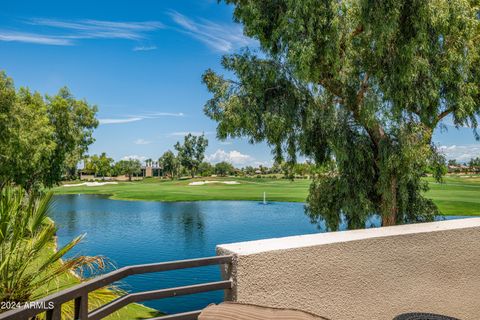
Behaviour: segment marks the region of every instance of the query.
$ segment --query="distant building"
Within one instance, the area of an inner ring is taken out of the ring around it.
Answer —
[[[162,169],[159,164],[158,161],[146,161],[145,165],[141,167],[141,175],[144,177],[160,177],[162,174]]]

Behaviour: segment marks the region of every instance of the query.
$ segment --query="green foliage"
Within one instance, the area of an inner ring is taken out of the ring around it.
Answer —
[[[115,165],[115,169],[114,170],[119,174],[123,174],[128,176],[130,182],[132,180],[132,176],[141,173],[141,164],[139,160],[137,159],[129,159],[127,160],[122,160],[118,161]]]
[[[203,134],[200,136],[195,136],[190,133],[184,137],[184,144],[177,142],[174,147],[178,152],[178,158],[181,165],[187,169],[190,173],[193,178],[201,162],[203,161],[206,147],[208,146],[208,140]]]
[[[94,142],[93,131],[97,126],[98,122],[95,116],[98,107],[89,105],[87,101],[83,100],[76,100],[69,90],[64,87],[54,96],[47,96],[47,101],[48,115],[50,122],[54,129],[53,140],[56,146],[48,168],[49,170],[45,180],[45,185],[52,186],[62,179],[63,175],[67,172],[76,172],[77,164],[88,150],[88,146]]]
[[[480,173],[480,157],[476,157],[471,159],[468,164],[469,170],[470,172],[475,173]]]
[[[148,166],[153,166],[153,159],[149,158],[145,160],[145,164],[148,168]]]
[[[254,175],[256,170],[255,169],[254,167],[250,166],[246,166],[244,169],[244,170],[247,175]]]
[[[287,178],[292,179],[296,177],[301,177],[301,178],[309,176],[310,177],[320,172],[322,172],[321,168],[319,168],[314,164],[308,161],[303,163],[295,163],[293,164],[288,162],[284,162],[273,167],[271,171],[283,172],[284,176]],[[325,166],[329,164],[325,163]]]
[[[476,118],[480,113],[480,30],[478,1],[372,1],[368,0],[336,1],[303,1],[283,0],[252,1],[226,0],[234,6],[234,18],[244,25],[244,33],[261,41],[260,54],[248,50],[223,57],[222,66],[236,77],[230,80],[208,69],[203,76],[203,81],[213,96],[205,105],[205,113],[218,122],[217,133],[220,138],[247,136],[251,142],[265,141],[273,147],[276,162],[281,163],[284,158],[292,165],[299,154],[312,158],[319,167],[335,160],[335,166],[330,175],[318,174],[310,189],[307,212],[314,221],[324,219],[333,230],[343,214],[351,227],[362,227],[367,215],[380,213],[384,225],[430,220],[437,214],[436,206],[422,195],[428,186],[420,178],[430,169],[438,180],[444,172],[444,161],[431,141],[433,131],[446,116],[451,116],[456,125],[469,125],[476,129]]]
[[[235,173],[235,169],[232,164],[224,161],[220,162],[215,165],[215,173],[218,175],[222,176],[231,175]]]
[[[448,165],[451,166],[458,166],[460,165],[457,161],[456,159],[452,159],[448,160]]]
[[[52,138],[54,131],[50,124],[47,112],[47,107],[42,97],[37,93],[33,94],[27,89],[21,89],[16,93],[11,81],[4,74],[0,74],[0,84],[3,88],[0,94],[2,100],[8,99],[8,103],[3,103],[0,112],[1,121],[0,138],[0,188],[7,183],[14,182],[28,188],[33,187],[39,180],[44,181],[52,157],[55,151],[56,145]],[[3,87],[7,83],[7,88]]]
[[[215,170],[214,166],[213,166],[208,162],[203,162],[199,165],[198,170],[198,174],[203,177],[212,176],[210,175],[214,174]]]
[[[97,176],[99,176],[103,178],[111,175],[113,170],[112,165],[114,161],[112,158],[107,157],[106,153],[104,151],[100,156],[96,155],[91,156],[85,159],[85,169],[92,172]],[[122,173],[124,172],[119,172]]]
[[[159,163],[164,173],[169,175],[171,179],[173,179],[178,175],[179,163],[178,159],[177,158],[172,151],[168,150],[158,159]]]
[[[56,281],[60,277],[68,274],[72,271],[83,271],[86,267],[91,273],[101,269],[105,266],[102,258],[96,257],[77,256],[59,263],[70,250],[82,240],[83,236],[78,237],[56,251],[48,250],[55,236],[56,228],[48,216],[51,205],[52,192],[40,197],[34,194],[27,195],[23,189],[16,187],[5,187],[0,192],[0,301],[28,302],[40,298],[38,288],[47,287],[51,284],[55,287]],[[49,292],[41,292],[42,297]]]
[[[82,158],[88,147],[93,141],[92,132],[99,122],[95,119],[96,107],[90,105],[85,101],[76,100],[66,88],[62,88],[57,95],[44,98],[38,93],[33,93],[25,87],[15,91],[14,82],[1,71],[0,76],[0,188],[7,183],[14,183],[30,190],[41,185],[51,187],[60,181],[64,175],[75,175],[77,162]]]
[[[476,168],[480,167],[480,157],[475,157],[477,158],[472,158],[469,162],[469,167],[473,167],[471,168],[478,167]]]

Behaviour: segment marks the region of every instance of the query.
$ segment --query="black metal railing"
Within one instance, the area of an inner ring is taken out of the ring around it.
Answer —
[[[217,256],[213,257],[138,265],[124,267],[70,288],[48,296],[34,302],[34,308],[25,308],[21,307],[0,314],[0,320],[26,320],[46,311],[46,320],[61,320],[61,310],[62,304],[74,300],[74,320],[95,320],[102,319],[125,306],[132,303],[198,293],[210,291],[231,289],[232,285],[231,280],[219,281],[179,287],[134,293],[127,294],[116,299],[90,312],[88,310],[88,293],[111,284],[124,278],[132,275],[165,271],[213,265],[226,264],[231,264],[232,260],[232,256]],[[202,310],[187,312],[153,318],[149,320],[185,320],[196,319]],[[53,308],[48,308],[53,302]]]

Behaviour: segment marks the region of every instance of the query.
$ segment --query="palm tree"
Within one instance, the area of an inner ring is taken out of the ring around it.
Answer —
[[[70,276],[72,271],[77,271],[81,275],[83,271],[89,271],[89,275],[106,267],[105,260],[101,257],[75,256],[69,259],[61,260],[65,255],[82,240],[83,236],[78,236],[69,243],[55,251],[54,244],[56,228],[53,222],[47,215],[52,205],[52,192],[43,195],[29,194],[19,187],[5,187],[0,192],[0,302],[8,301],[21,303],[37,299],[62,288],[60,278]]]

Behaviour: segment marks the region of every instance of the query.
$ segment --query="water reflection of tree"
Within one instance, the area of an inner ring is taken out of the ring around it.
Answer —
[[[164,222],[169,224],[169,229],[174,233],[178,235],[183,234],[184,241],[186,246],[195,246],[195,244],[203,244],[205,241],[205,227],[204,214],[201,209],[201,205],[197,202],[180,203],[163,203],[163,213],[159,218],[164,220]]]
[[[62,227],[66,228],[69,234],[71,234],[76,231],[77,225],[76,213],[77,214],[75,207],[78,205],[78,195],[62,195],[60,196],[55,196],[53,202],[49,215],[57,224],[60,220],[62,223]]]

